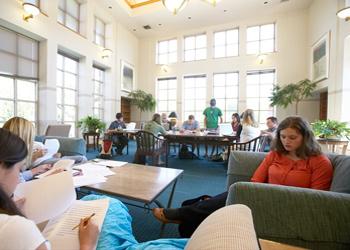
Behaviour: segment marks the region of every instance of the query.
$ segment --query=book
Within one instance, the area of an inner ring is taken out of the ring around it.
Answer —
[[[37,224],[47,221],[49,221],[43,231],[44,236],[50,241],[53,250],[58,249],[67,249],[78,250],[79,246],[78,229],[72,230],[75,225],[79,224],[80,219],[87,217],[94,213],[96,214],[92,219],[98,226],[101,229],[109,203],[109,199],[86,201],[76,200],[76,195],[73,183],[71,172],[65,171],[64,172],[27,182],[20,183],[15,190],[15,197],[21,198],[25,198],[25,202],[22,209],[23,212],[28,219],[32,220]]]
[[[72,169],[73,164],[74,166],[75,161],[71,159],[62,159],[58,161],[57,161],[50,170],[46,171],[46,172],[39,175],[35,176],[35,178],[41,178],[46,177],[52,174],[56,171],[58,170],[67,171],[71,171]]]
[[[44,161],[53,157],[53,155],[57,153],[59,149],[60,145],[59,141],[56,139],[46,139],[44,144],[37,142],[35,142],[34,146],[34,150],[45,149],[47,150],[46,154],[39,158],[34,161],[32,165],[35,166],[37,166]]]

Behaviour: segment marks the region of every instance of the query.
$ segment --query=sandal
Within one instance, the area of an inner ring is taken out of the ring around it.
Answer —
[[[155,218],[165,224],[171,223],[176,224],[181,224],[181,221],[175,220],[171,220],[166,218],[164,214],[164,208],[154,208],[153,207],[152,212]]]

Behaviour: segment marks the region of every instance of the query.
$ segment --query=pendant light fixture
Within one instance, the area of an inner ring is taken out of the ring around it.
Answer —
[[[345,0],[345,7],[337,12],[337,16],[342,19],[345,19],[345,21],[349,21],[350,19],[350,0]]]
[[[187,4],[189,0],[162,0],[163,5],[170,11],[175,15],[184,8]]]

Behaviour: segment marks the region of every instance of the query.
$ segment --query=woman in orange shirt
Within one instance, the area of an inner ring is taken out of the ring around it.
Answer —
[[[267,183],[323,190],[329,190],[331,183],[333,173],[333,169],[329,160],[326,156],[322,154],[320,147],[315,139],[312,131],[307,121],[300,117],[288,117],[280,123],[277,129],[276,136],[272,144],[272,150],[265,158],[255,172],[251,180],[253,182]],[[179,232],[182,237],[190,237],[199,224],[210,214],[225,205],[227,196],[227,191],[214,197],[203,196],[184,203],[182,207],[175,209],[154,208],[153,213],[156,218],[164,223],[175,223],[179,224]]]

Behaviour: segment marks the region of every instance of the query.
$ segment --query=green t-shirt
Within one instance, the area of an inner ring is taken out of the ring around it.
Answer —
[[[222,112],[219,108],[215,107],[209,107],[204,110],[203,114],[206,118],[206,127],[209,128],[217,128],[218,126],[218,118],[222,116]]]
[[[162,134],[162,135],[166,134],[166,132],[164,128],[164,127],[153,121],[151,121],[146,124],[145,123],[144,130],[152,133],[156,136],[158,136],[158,134]]]

